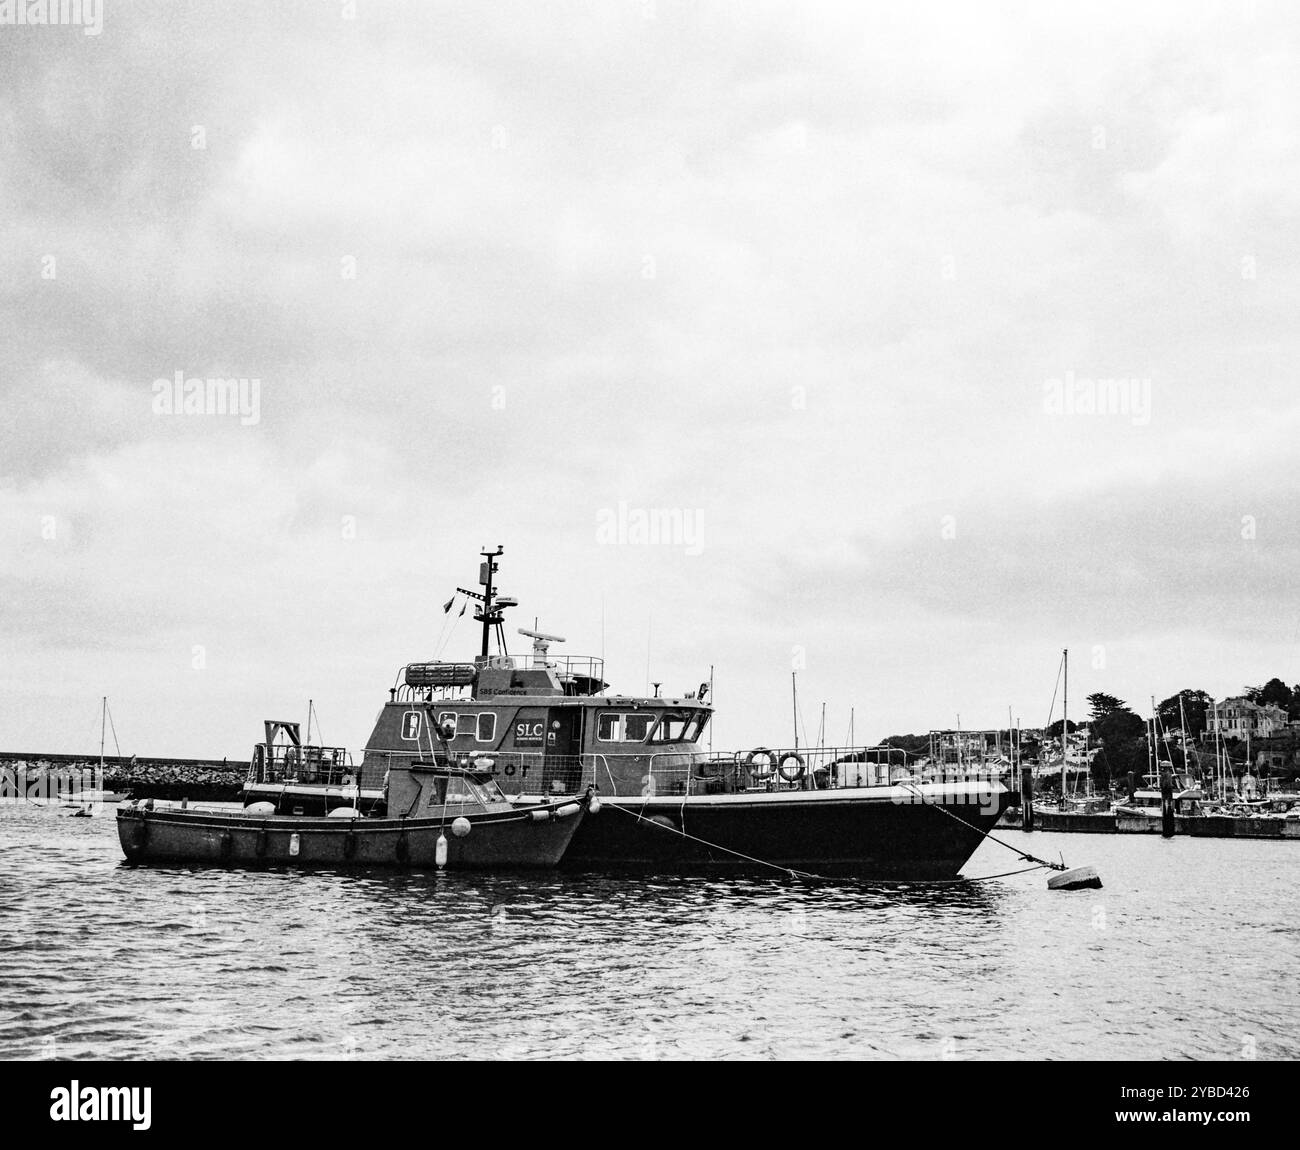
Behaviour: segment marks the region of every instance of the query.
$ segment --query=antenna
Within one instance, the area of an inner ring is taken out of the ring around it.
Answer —
[[[565,638],[560,636],[543,633],[533,630],[518,628],[517,633],[526,637],[549,642],[566,642]]]
[[[545,669],[548,665],[547,659],[549,644],[553,642],[565,642],[564,637],[543,633],[539,631],[520,628],[518,634],[533,639],[533,661],[532,665],[534,669]]]

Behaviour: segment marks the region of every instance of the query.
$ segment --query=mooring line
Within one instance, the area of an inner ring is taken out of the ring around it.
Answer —
[[[1064,871],[1069,869],[1064,862],[1054,863],[1044,860],[1016,848],[993,835],[991,831],[985,831],[961,818],[941,805],[935,804],[927,804],[934,806],[943,813],[984,837],[999,844],[1016,854],[1019,858],[1036,863],[1040,867],[1060,871]],[[925,802],[924,796],[910,787],[908,783],[899,783],[898,785],[907,790],[923,803]]]
[[[863,886],[876,887],[883,885],[953,885],[987,881],[1056,866],[1022,853],[1021,857],[1038,865],[993,875],[939,880],[867,880],[854,875],[834,879],[821,875],[775,864],[725,847],[688,833],[682,829],[644,817],[641,813],[610,803],[604,809],[618,810],[637,820],[670,832],[714,850],[718,850],[761,866],[770,868],[794,878],[823,882],[841,882],[845,879]],[[965,820],[958,819],[964,825],[971,827]],[[970,827],[980,833],[979,828]]]

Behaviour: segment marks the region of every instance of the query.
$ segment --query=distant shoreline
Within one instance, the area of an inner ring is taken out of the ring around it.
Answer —
[[[130,794],[135,798],[189,799],[214,801],[239,799],[248,768],[247,762],[227,760],[105,756],[102,784],[104,790]],[[99,755],[7,752],[0,752],[0,791],[6,796],[16,796],[20,784],[26,794],[37,788],[44,792],[52,781],[56,790],[60,781],[89,778],[88,772],[97,771],[100,764]]]

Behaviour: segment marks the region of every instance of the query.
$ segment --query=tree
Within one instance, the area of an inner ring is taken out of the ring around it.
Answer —
[[[1160,702],[1156,710],[1162,726],[1165,730],[1182,729],[1184,714],[1186,719],[1186,736],[1190,739],[1198,737],[1208,729],[1208,714],[1212,711],[1214,699],[1204,691],[1186,689]],[[1183,704],[1180,713],[1180,698]]]
[[[1295,692],[1280,679],[1275,677],[1269,680],[1262,686],[1246,687],[1244,693],[1248,700],[1259,705],[1274,705],[1279,706],[1289,711],[1295,701],[1294,697]]]
[[[1091,709],[1091,717],[1093,722],[1100,720],[1111,712],[1126,707],[1125,702],[1114,696],[1104,692],[1096,692],[1086,697]]]
[[[1141,773],[1145,768],[1147,755],[1145,722],[1125,705],[1110,711],[1091,725],[1090,732],[1094,740],[1100,744],[1101,753],[1096,760],[1103,765],[1094,769],[1094,778],[1123,778],[1131,769]]]
[[[1060,738],[1062,730],[1062,720],[1058,720],[1045,730],[1045,735],[1050,738]],[[1073,733],[1079,729],[1081,725],[1072,720],[1068,720],[1069,732]]]

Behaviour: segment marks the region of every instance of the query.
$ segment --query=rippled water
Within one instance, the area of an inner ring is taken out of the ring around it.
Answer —
[[[126,866],[110,810],[94,819],[67,818],[52,808],[0,807],[0,1058],[672,1057],[791,1058],[1294,1058],[1300,1055],[1300,842],[1000,833],[1036,852],[1099,865],[1105,890],[1049,893],[1043,872],[948,887],[876,887],[768,879],[230,871]],[[1018,865],[1010,852],[985,842],[965,873],[990,875]]]

